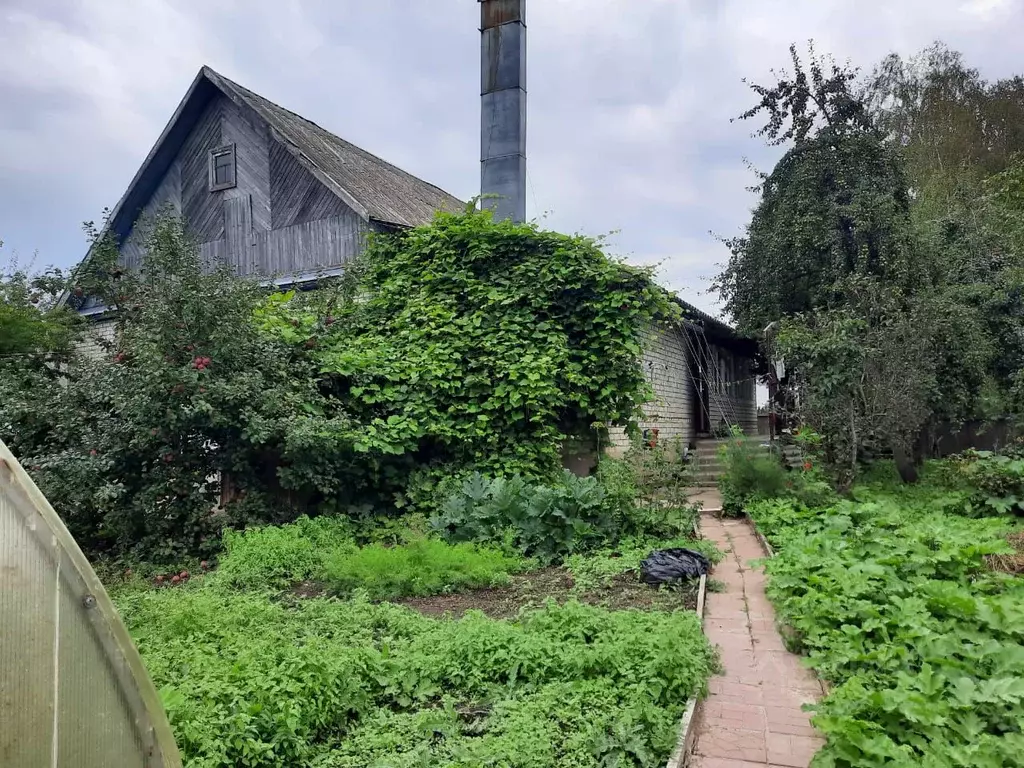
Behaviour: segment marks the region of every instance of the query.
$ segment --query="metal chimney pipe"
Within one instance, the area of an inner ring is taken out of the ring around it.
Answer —
[[[525,0],[479,0],[481,8],[482,58],[481,141],[481,195],[499,195],[481,200],[484,207],[493,209],[495,221],[511,218],[516,223],[526,219],[526,49]]]

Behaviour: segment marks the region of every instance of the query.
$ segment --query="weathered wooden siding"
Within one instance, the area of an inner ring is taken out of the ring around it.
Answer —
[[[270,180],[270,195],[272,211],[271,227],[276,230],[307,222],[351,213],[351,209],[300,165],[284,146],[277,142],[273,142],[269,154]]]
[[[201,263],[209,267],[227,262],[229,257],[227,250],[227,240],[218,240],[212,242],[199,244]]]
[[[224,199],[225,237],[226,258],[238,274],[254,274],[253,253],[254,236],[252,208],[252,196],[247,195]]]
[[[222,122],[224,98],[213,99],[203,113],[183,147],[180,156],[183,205],[182,210],[187,227],[198,242],[205,243],[224,238],[224,219],[223,194],[209,192],[209,152],[224,144]]]
[[[362,250],[368,229],[362,219],[353,212],[349,210],[346,215],[320,219],[255,234],[254,263],[257,272],[268,275],[304,274],[345,264]]]
[[[169,211],[174,215],[180,216],[182,203],[181,166],[179,160],[174,160],[157,189],[139,216],[138,224],[124,241],[120,249],[122,263],[129,268],[138,268],[141,264],[145,235],[146,223],[159,213]]]
[[[222,103],[222,144],[235,144],[236,158],[237,187],[221,192],[225,200],[246,196],[251,198],[251,214],[252,226],[257,230],[268,230],[271,226],[270,162],[270,144],[274,142],[270,138],[268,129],[254,114],[226,99]]]
[[[309,274],[343,265],[360,252],[371,226],[297,163],[284,147],[271,137],[268,127],[254,113],[219,95],[207,106],[158,189],[140,215],[140,225],[164,206],[183,216],[189,230],[199,243],[204,264],[228,263],[240,274],[280,277]],[[235,144],[236,187],[210,193],[209,189],[209,151],[227,144]],[[122,261],[131,267],[140,265],[145,226],[141,226],[122,242]]]

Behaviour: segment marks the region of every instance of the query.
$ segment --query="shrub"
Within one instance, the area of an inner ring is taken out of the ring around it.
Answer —
[[[612,488],[620,484],[628,488],[634,495],[634,499],[647,503],[662,503],[672,506],[682,506],[686,504],[688,490],[692,485],[691,468],[685,463],[682,441],[678,438],[672,441],[663,441],[650,445],[634,439],[629,448],[621,458],[602,457],[597,472],[599,479],[610,493]]]
[[[114,238],[96,237],[89,261],[76,271],[72,305],[94,297],[116,312],[119,333],[100,361],[72,355],[57,378],[43,349],[38,366],[0,364],[0,437],[10,442],[88,552],[174,563],[190,553],[208,557],[220,545],[222,528],[291,521],[302,512],[341,510],[365,503],[383,512],[432,512],[442,478],[481,471],[549,478],[559,467],[565,437],[586,432],[592,422],[629,425],[651,392],[639,361],[644,328],[679,313],[647,271],[606,257],[595,240],[541,231],[535,225],[494,222],[487,211],[440,215],[431,224],[374,238],[344,277],[309,292],[270,293],[256,278],[239,278],[227,264],[209,270],[179,220],[159,217],[149,228],[142,269],[122,269]],[[68,346],[74,313],[44,316],[27,305],[0,320],[24,349]],[[26,279],[0,277],[0,296],[25,305]]]
[[[615,521],[614,535],[665,539],[689,535],[697,516],[696,510],[688,503],[687,494],[690,478],[678,446],[665,446],[645,447],[635,442],[622,459],[603,457],[598,466],[596,476],[606,495],[605,503]]]
[[[561,447],[567,436],[585,434],[594,421],[625,425],[634,422],[651,391],[639,362],[645,326],[677,312],[645,271],[606,257],[594,240],[542,231],[534,225],[494,222],[488,211],[457,214],[441,213],[428,225],[372,238],[337,290],[315,291],[280,303],[263,317],[267,331],[286,339],[301,356],[314,360],[324,389],[336,393],[355,420],[350,435],[357,456],[382,498],[402,506],[429,507],[443,478],[477,471],[504,476],[550,477],[561,467]],[[311,437],[333,451],[333,433]]]
[[[520,476],[489,479],[478,473],[469,478],[441,506],[441,510],[431,521],[432,528],[450,541],[492,542],[502,540],[508,531],[516,546],[524,553],[550,563],[614,534],[614,516],[607,508],[605,491],[594,477],[580,478],[565,470],[555,485],[530,484]]]
[[[372,544],[353,551],[335,551],[326,559],[325,578],[330,588],[342,594],[361,588],[373,599],[391,599],[410,596],[425,596],[478,587],[489,587],[508,583],[509,574],[525,569],[523,559],[509,557],[497,550],[465,543],[453,544],[423,538],[407,544],[387,546]]]
[[[252,589],[269,588],[282,588],[299,581],[323,578],[326,559],[334,553],[355,551],[356,547],[352,538],[352,526],[345,519],[324,517],[312,519],[304,516],[292,524],[281,526],[267,526],[239,531],[224,531],[224,553],[220,559],[215,578],[226,586]]]
[[[718,481],[724,513],[734,515],[742,514],[746,505],[753,500],[784,495],[787,490],[787,473],[777,456],[767,451],[755,440],[749,440],[734,432],[733,437],[720,449],[724,470]]]
[[[969,510],[972,515],[1024,514],[1024,453],[1003,455],[987,452],[969,451],[949,462],[953,472],[953,480],[968,484],[974,491]]]
[[[295,423],[324,408],[327,400],[316,388],[316,371],[286,344],[259,331],[252,314],[267,292],[254,279],[238,278],[227,265],[205,272],[197,249],[176,220],[157,221],[146,240],[144,270],[122,270],[116,266],[117,250],[108,238],[95,241],[89,268],[80,270],[84,279],[103,273],[89,292],[117,311],[116,341],[104,345],[102,361],[76,354],[66,362],[59,385],[23,393],[23,399],[35,399],[36,422],[30,430],[18,423],[20,457],[83,547],[91,553],[137,556],[153,561],[174,562],[188,554],[210,555],[219,547],[223,527],[292,520],[299,513],[287,504],[268,501],[279,487],[274,458],[287,453]],[[219,508],[222,472],[232,476],[234,485],[245,490],[244,498]],[[0,433],[6,432],[11,403],[0,397]]]

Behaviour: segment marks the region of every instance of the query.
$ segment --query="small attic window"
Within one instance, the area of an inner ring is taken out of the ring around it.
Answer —
[[[235,146],[231,144],[211,150],[209,160],[209,187],[211,192],[236,187],[236,171]]]

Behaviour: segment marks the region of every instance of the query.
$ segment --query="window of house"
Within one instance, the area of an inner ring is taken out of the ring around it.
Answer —
[[[209,184],[211,192],[234,187],[236,186],[236,171],[235,148],[233,144],[211,150],[209,162]]]

